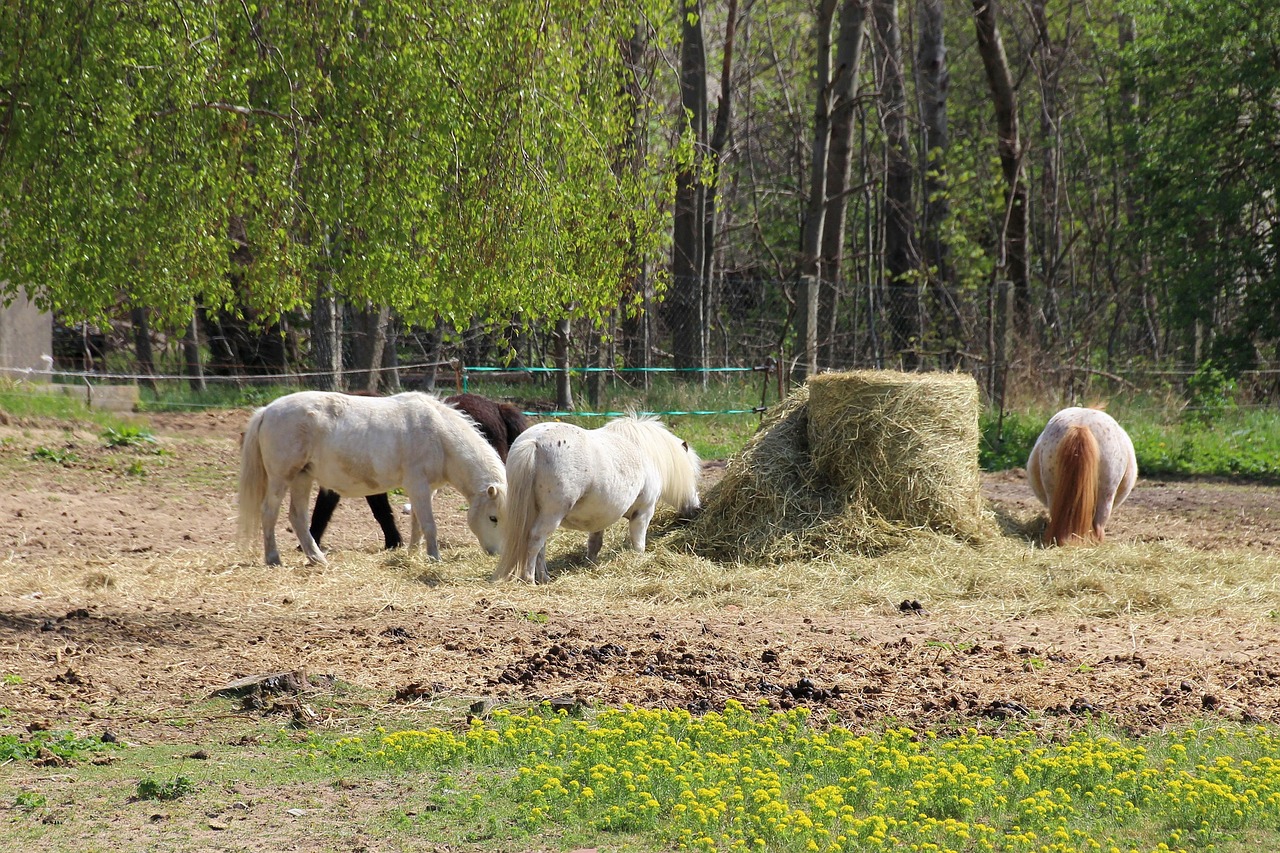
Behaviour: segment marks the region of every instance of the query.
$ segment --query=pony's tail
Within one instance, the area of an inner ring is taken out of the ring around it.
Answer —
[[[251,418],[242,438],[238,500],[238,537],[242,545],[251,545],[261,530],[262,503],[265,497],[267,479],[266,470],[261,457],[260,442],[260,428],[263,410],[259,409]]]
[[[535,481],[537,458],[537,442],[527,441],[512,448],[506,461],[507,488],[505,525],[502,534],[503,540],[499,561],[492,580],[516,579],[527,556],[530,535],[537,513],[535,505]]]
[[[530,421],[518,407],[510,403],[500,403],[498,408],[501,419],[505,427],[508,446],[514,443],[516,438],[530,426]]]
[[[1086,425],[1077,424],[1069,427],[1058,448],[1057,455],[1058,473],[1050,505],[1050,521],[1044,537],[1045,544],[1065,545],[1077,541],[1090,541],[1094,539],[1093,521],[1097,503],[1098,483],[1099,449],[1096,438]]]

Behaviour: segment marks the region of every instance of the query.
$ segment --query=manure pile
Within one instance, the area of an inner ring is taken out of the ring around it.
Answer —
[[[724,478],[704,496],[702,513],[673,542],[709,559],[752,562],[813,558],[840,551],[873,556],[898,548],[926,530],[972,542],[996,533],[983,503],[978,462],[979,396],[972,377],[959,374],[910,374],[882,370],[817,375],[768,413],[756,435],[727,464]]]

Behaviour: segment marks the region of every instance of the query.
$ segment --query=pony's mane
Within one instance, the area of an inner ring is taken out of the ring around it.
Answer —
[[[643,453],[657,467],[663,484],[661,500],[680,509],[684,509],[688,495],[695,492],[701,469],[700,459],[691,447],[687,449],[684,441],[670,432],[656,416],[628,414],[608,422],[603,428],[622,437],[640,447]]]
[[[504,473],[502,478],[505,482],[505,473],[501,459],[496,451],[485,439],[476,421],[470,414],[435,395],[416,391],[407,391],[396,395],[392,398],[406,398],[420,401],[437,412],[444,419],[459,418],[465,425],[465,429],[454,430],[453,434],[477,455],[486,460],[492,459],[497,471]]]

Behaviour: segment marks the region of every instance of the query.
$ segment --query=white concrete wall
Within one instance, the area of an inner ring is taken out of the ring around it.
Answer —
[[[24,294],[20,294],[9,306],[0,306],[0,378],[25,379],[32,381],[47,382],[50,378],[45,374],[23,374],[12,369],[45,370],[49,367],[41,356],[52,355],[52,315],[39,310]]]

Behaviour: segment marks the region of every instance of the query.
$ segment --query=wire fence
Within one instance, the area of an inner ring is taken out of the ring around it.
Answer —
[[[511,399],[532,413],[562,417],[613,415],[625,406],[648,413],[702,416],[755,414],[787,393],[804,374],[794,332],[794,314],[779,300],[777,283],[740,281],[737,289],[724,290],[719,311],[705,330],[699,362],[718,366],[686,366],[674,352],[663,305],[635,318],[616,317],[609,326],[574,325],[567,341],[557,341],[555,329],[543,323],[427,328],[391,323],[375,347],[369,324],[349,310],[331,359],[321,359],[307,317],[294,317],[266,330],[250,330],[242,321],[198,315],[185,334],[140,333],[125,319],[103,329],[55,324],[52,351],[41,368],[0,368],[0,379],[61,385],[137,384],[145,401],[174,408],[208,408],[303,388],[391,393],[401,390],[472,392]],[[1247,407],[1271,406],[1280,401],[1280,361],[1257,356],[1249,368],[1205,369],[1215,362],[1182,356],[1158,360],[1135,351],[1102,358],[1094,348],[1063,353],[1022,341],[1000,362],[973,341],[951,340],[946,359],[926,347],[937,338],[926,336],[915,344],[916,368],[958,370],[971,374],[994,408],[1029,399],[1091,402],[1125,396],[1162,394],[1192,408],[1206,403],[1205,397],[1231,397],[1234,404]],[[903,358],[891,359],[871,308],[880,310],[900,294],[893,288],[880,288],[881,302],[862,298],[870,291],[853,289],[834,296],[856,302],[819,339],[819,370],[904,368]],[[982,319],[975,313],[966,325],[972,335]],[[934,313],[921,310],[915,317],[923,323]],[[671,395],[671,386],[686,387],[687,394]],[[340,364],[335,370],[315,366],[321,362]]]

